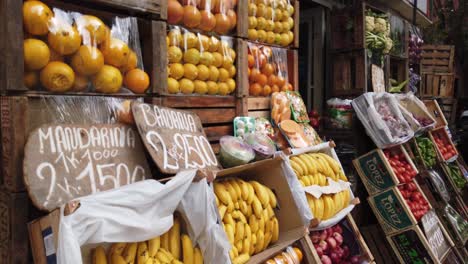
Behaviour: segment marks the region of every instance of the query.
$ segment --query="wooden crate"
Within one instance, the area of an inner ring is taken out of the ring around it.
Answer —
[[[438,100],[423,100],[423,102],[430,113],[436,122],[435,128],[444,127],[448,125],[447,121],[439,104],[437,101]]]
[[[25,35],[23,31],[23,20],[22,7],[23,1],[15,0],[4,0],[0,5],[0,12],[1,22],[4,26],[4,32],[3,36],[0,40],[0,50],[1,48],[0,58],[2,62],[0,65],[0,90],[3,95],[18,92],[25,92],[28,94],[51,94],[51,92],[30,90],[23,84],[24,67],[23,44],[23,39]],[[136,5],[143,7],[148,6],[153,6],[155,11],[158,9],[156,5],[160,0],[131,0],[127,1],[121,0],[116,1],[104,0],[95,1],[91,0],[85,0],[92,3],[99,2],[97,5],[79,4],[75,1],[43,0],[43,2],[51,8],[55,7],[67,11],[79,12],[83,14],[95,15],[105,21],[116,17],[127,17],[135,11],[131,7],[138,9]],[[147,33],[139,31],[141,44],[147,42]],[[139,27],[143,24],[149,23],[149,20],[138,18]],[[113,6],[118,6],[121,8],[111,8],[105,5],[112,3]],[[84,93],[70,92],[62,93],[69,95]],[[143,52],[143,58],[149,57],[151,53],[147,54]],[[97,93],[86,93],[87,95],[92,94],[100,95]]]
[[[167,1],[159,0],[84,0],[79,4],[84,4],[93,7],[114,8],[124,13],[127,13],[131,15],[136,15],[148,17],[155,19],[167,19]],[[76,3],[76,1],[72,0],[63,0],[72,3]]]
[[[448,122],[448,124],[453,124],[456,122],[457,116],[457,110],[458,102],[457,98],[438,98],[439,105],[445,117]]]
[[[27,229],[27,225],[30,207],[29,203],[28,194],[24,192],[18,193],[11,193],[4,188],[0,188],[0,213],[1,217],[0,228],[0,257],[3,263],[32,263]]]
[[[421,88],[420,92],[421,96],[425,97],[429,96],[442,97],[454,97],[454,90],[455,78],[453,73],[422,73],[421,78]]]
[[[422,47],[422,51],[421,55],[422,57],[420,65],[421,65],[421,73],[453,73],[454,69],[454,59],[455,47],[451,45],[425,45]]]
[[[387,72],[386,76],[395,80],[400,84],[400,83],[405,81],[405,80],[409,79],[409,68],[408,59],[404,58],[400,58],[392,56],[389,56],[389,62],[388,67],[386,67]],[[407,91],[409,90],[409,86],[408,84],[403,87],[402,92]],[[388,85],[388,91],[391,87],[390,82]]]
[[[358,95],[368,90],[368,86],[367,81],[368,77],[368,64],[366,56],[366,51],[364,49],[356,51],[335,53],[331,55],[332,59],[332,89],[331,96]]]
[[[437,154],[437,156],[440,162],[451,162],[457,159],[457,158],[459,154],[457,149],[447,132],[447,131],[444,126],[436,129],[429,131],[428,135],[435,147]],[[451,157],[446,160],[444,158],[441,151],[436,143],[434,138],[434,134],[438,134],[440,135],[447,140],[448,144],[452,146],[455,151],[455,155]]]
[[[369,226],[360,227],[361,232],[366,242],[369,247],[370,251],[373,255],[376,263],[398,263],[396,256],[388,242],[385,238],[385,235],[382,230],[378,225],[371,225]]]
[[[362,1],[355,1],[353,5],[345,8],[332,10],[331,17],[331,38],[332,50],[360,49],[364,48],[365,16],[365,7]]]

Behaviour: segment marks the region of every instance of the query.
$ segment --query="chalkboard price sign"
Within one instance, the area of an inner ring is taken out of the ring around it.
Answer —
[[[425,235],[426,235],[429,245],[439,260],[440,260],[447,254],[450,249],[450,246],[445,237],[442,231],[441,226],[439,219],[433,210],[429,210],[422,218],[422,223]]]
[[[174,174],[181,170],[190,169],[200,169],[204,168],[215,169],[219,168],[218,161],[205,134],[199,118],[197,115],[191,112],[154,105],[137,102],[132,102],[132,112],[142,140],[156,164],[163,173]]]
[[[23,163],[24,171],[24,180],[30,196],[33,202],[38,208],[49,211],[54,210],[72,199],[132,183],[151,176],[138,133],[132,127],[118,124],[80,125],[66,124],[58,125],[44,125],[30,133],[25,149],[25,155]]]

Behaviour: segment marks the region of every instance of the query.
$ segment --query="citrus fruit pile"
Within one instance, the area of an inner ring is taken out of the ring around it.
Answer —
[[[56,9],[54,14],[50,8],[42,2],[33,0],[24,2],[23,7],[23,23],[25,31],[24,48],[24,85],[30,89],[34,89],[40,84],[49,91],[56,92],[63,92],[72,91],[76,92],[87,91],[90,81],[96,92],[109,93],[117,93],[123,84],[134,93],[143,93],[149,85],[149,76],[142,70],[137,68],[138,60],[137,53],[129,47],[128,43],[112,36],[109,28],[100,18],[90,15],[83,15],[75,13],[70,13]],[[123,25],[118,25],[121,31]]]
[[[232,46],[231,38],[225,37],[218,38],[213,36],[209,37],[199,33],[194,33],[178,27],[171,27],[168,32],[167,37],[168,50],[167,53],[169,63],[168,68],[168,93],[173,94],[181,93],[186,94],[193,94],[226,95],[231,94],[236,89],[236,83],[234,79],[236,72],[236,68],[234,65],[236,54]]]
[[[292,85],[288,82],[287,73],[287,57],[286,50],[278,48],[256,45],[248,42],[248,63],[249,91],[249,95],[254,96],[268,96],[275,92],[293,90]]]
[[[224,35],[236,27],[237,21],[237,15],[234,10],[237,4],[237,0],[168,0],[167,16],[168,15],[167,20],[169,24],[173,24],[182,25],[188,28],[198,29],[209,32],[213,31],[221,35]]]
[[[248,9],[248,39],[261,42],[283,46],[288,46],[294,41],[294,35],[292,31],[294,26],[294,20],[292,17],[295,11],[293,6],[288,0],[249,0]]]

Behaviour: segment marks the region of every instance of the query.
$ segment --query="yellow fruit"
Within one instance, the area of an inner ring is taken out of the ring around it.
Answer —
[[[105,250],[102,246],[98,246],[93,250],[92,263],[95,264],[103,264],[107,263],[107,260]]]
[[[285,22],[287,22],[289,26],[288,25],[288,30],[291,30],[294,26],[294,22],[293,18],[289,17],[288,17]]]
[[[50,53],[50,60],[48,61],[59,61],[63,62],[64,61],[64,57],[53,50],[51,49],[49,49]]]
[[[183,77],[184,75],[184,67],[182,64],[178,63],[172,63],[174,64],[170,64],[169,69],[169,76],[177,80]]]
[[[210,75],[209,80],[212,81],[217,81],[219,77],[219,72],[218,68],[214,67],[215,66],[211,66],[209,67],[210,71]]]
[[[196,65],[199,63],[200,59],[200,53],[197,49],[193,48],[189,48],[184,54],[183,58],[185,63],[191,63],[195,65]]]
[[[218,82],[218,86],[219,90],[218,93],[221,95],[225,95],[229,94],[229,88],[227,84],[223,82]]]
[[[218,79],[220,82],[224,82],[229,78],[229,74],[228,70],[224,69],[225,68],[220,68],[219,71],[219,75]]]
[[[198,80],[195,80],[194,83],[194,93],[201,94],[206,94],[208,91],[208,87],[206,82]]]
[[[194,256],[193,245],[191,240],[188,236],[184,234],[181,238],[182,242],[183,260],[184,263],[194,263]]]
[[[258,17],[257,20],[257,24],[256,29],[259,30],[264,30],[266,26],[267,22],[267,20],[266,19],[262,17]]]
[[[229,57],[225,57],[223,63],[222,67],[225,69],[230,69],[231,67],[232,65],[233,67],[233,60],[230,58]]]
[[[118,67],[125,65],[128,61],[130,54],[130,49],[127,44],[123,41],[119,39],[115,38],[110,38],[110,40],[103,43],[102,54],[103,52],[105,63],[113,66]]]
[[[48,33],[48,42],[51,48],[61,55],[68,55],[72,54],[78,50],[81,44],[81,37],[79,33],[76,28],[62,21],[58,21],[58,20],[51,24],[49,35]]]
[[[203,64],[204,65],[208,66],[212,65],[214,61],[214,57],[213,57],[212,53],[208,52],[202,52],[200,55],[200,59],[199,63]]]
[[[264,30],[258,30],[258,41],[263,42],[265,42],[267,35],[266,31]]]
[[[230,48],[228,48],[228,55],[233,62],[236,58],[236,51],[235,53],[234,49]]]
[[[108,27],[98,18],[94,16],[88,15],[83,15],[75,19],[75,23],[79,32],[83,38],[83,44],[88,45],[95,46],[102,43],[110,38],[110,31]]]
[[[129,57],[128,58],[127,63],[122,66],[119,67],[119,70],[124,73],[128,72],[136,68],[138,63],[138,59],[136,54],[134,51],[130,51]]]
[[[172,78],[168,78],[168,92],[171,94],[176,94],[180,92],[180,87],[179,83],[176,79]]]
[[[264,16],[266,19],[271,21],[271,20],[273,16],[273,9],[270,7],[266,7],[265,13]]]
[[[108,93],[114,93],[118,92],[122,85],[123,78],[122,75],[118,69],[112,66],[108,65],[104,65],[98,73],[94,75],[92,81],[95,88],[97,92]]]
[[[255,29],[249,29],[248,32],[248,39],[251,40],[257,40],[258,38],[258,31]]]
[[[234,79],[231,78],[227,80],[226,83],[228,85],[229,91],[228,93],[232,93],[235,90],[236,86],[236,81],[235,83]]]
[[[221,53],[217,52],[213,52],[212,54],[213,58],[213,62],[212,65],[218,68],[221,67],[224,61],[223,55]]]
[[[235,76],[236,72],[236,68],[233,64],[228,70],[229,74],[230,79],[231,78]]]
[[[273,44],[275,40],[275,35],[272,31],[268,31],[266,34],[266,42],[270,44]]]
[[[199,50],[202,51],[208,51],[208,49],[210,46],[210,38],[208,36],[204,35],[199,35],[198,46]]]
[[[272,31],[274,30],[274,26],[275,26],[273,21],[271,20],[267,20],[265,27],[265,29],[268,33],[268,31]]]
[[[87,76],[96,74],[104,65],[104,59],[102,54],[97,48],[90,46],[81,46],[77,52],[73,55],[71,61],[71,65],[77,73]]]
[[[45,66],[42,70],[40,74],[40,80],[42,85],[50,91],[55,92],[65,92],[71,89],[75,80],[75,75],[72,68],[66,64],[62,62],[51,62]]]
[[[217,83],[212,81],[208,81],[207,84],[208,94],[213,95],[214,95],[218,94],[219,90],[218,85]]]
[[[183,37],[181,40],[180,46],[184,48],[184,49],[188,49],[192,48],[199,47],[199,43],[197,35],[191,32],[187,32],[185,33],[184,33]]]
[[[181,236],[180,231],[180,222],[179,218],[175,218],[174,223],[174,224],[170,230],[169,237],[170,252],[174,257],[176,259],[180,259],[181,252],[180,245]]]
[[[80,75],[75,75],[75,80],[73,86],[71,90],[73,91],[80,92],[85,91],[88,86],[89,81],[88,77]]]
[[[257,18],[254,16],[249,16],[248,27],[250,29],[255,29],[257,26]]]
[[[195,65],[190,63],[186,63],[185,65],[184,63],[184,77],[189,79],[192,80],[196,79],[198,75],[198,69]]]
[[[274,30],[272,30],[276,33],[281,33],[283,30],[283,25],[282,23],[277,21],[278,22],[274,22]]]
[[[274,21],[281,21],[282,17],[282,11],[279,9],[275,9],[274,14]]]
[[[183,54],[180,48],[176,46],[170,46],[168,49],[168,59],[170,63],[176,63],[180,62],[183,56]]]
[[[30,89],[34,88],[38,84],[39,80],[38,73],[34,71],[29,71],[31,72],[24,72],[23,78],[23,82],[26,87]]]
[[[253,3],[249,3],[248,8],[248,15],[251,16],[256,16],[257,10],[257,6]]]
[[[284,21],[288,18],[286,17],[290,17],[290,16],[287,10],[283,10],[283,16],[282,14],[283,18],[283,22]]]
[[[210,45],[208,51],[213,52],[217,51],[219,49],[220,41],[220,40],[213,36],[210,39]]]
[[[26,39],[23,44],[24,50],[24,64],[27,69],[32,70],[38,70],[42,68],[48,64],[50,59],[50,51],[46,43],[40,40],[36,39]]]
[[[266,8],[265,4],[261,3],[257,4],[257,9],[256,16],[259,18],[264,18],[266,12]]]
[[[197,79],[203,81],[207,80],[210,76],[210,72],[209,68],[205,65],[202,64],[197,66],[198,70],[198,75]]]
[[[294,7],[290,4],[289,3],[286,9],[290,17],[291,16],[294,14]]]
[[[48,29],[49,23],[53,15],[53,14],[49,7],[43,3],[39,1],[26,1],[23,5],[22,12],[23,10],[23,24],[27,32],[33,35],[44,35],[48,33]]]
[[[182,39],[182,35],[180,30],[178,29],[171,29],[168,34],[167,36],[169,39],[169,45],[176,46],[177,46],[181,43]]]
[[[180,91],[185,94],[192,94],[194,90],[194,83],[190,80],[186,78],[184,78],[179,81],[180,89]]]

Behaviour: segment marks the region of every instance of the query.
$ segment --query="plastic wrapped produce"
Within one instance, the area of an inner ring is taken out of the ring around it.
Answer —
[[[248,134],[245,139],[246,143],[250,145],[255,152],[256,156],[255,160],[260,160],[265,159],[271,157],[275,153],[276,149],[274,142],[267,136],[259,134]]]
[[[351,104],[352,100],[347,99],[343,100],[338,98],[334,98],[327,100],[327,104],[329,112],[329,125],[333,128],[341,128],[350,129],[352,124],[352,114],[353,112]]]
[[[24,49],[24,63],[25,67],[24,80],[25,86],[32,90],[43,90],[60,93],[71,92],[96,92],[109,94],[114,93],[134,93],[141,94],[145,92],[149,85],[150,81],[149,77],[143,70],[137,19],[132,17],[114,17],[110,19],[99,18],[91,14],[84,14],[50,7],[39,1],[24,1],[23,6],[23,22],[25,30]]]
[[[236,88],[236,80],[235,82],[236,69],[235,65],[236,53],[233,48],[233,39],[229,37],[221,37],[209,36],[199,33],[194,33],[180,27],[174,26],[170,26],[167,33],[168,51],[168,94],[180,94],[223,95],[232,94]]]
[[[247,164],[255,158],[255,153],[253,149],[246,143],[241,139],[236,137],[230,136],[223,136],[220,140],[220,160],[223,166],[223,167],[227,168]]]
[[[366,129],[366,131],[378,148],[386,148],[394,145],[403,143],[410,139],[414,134],[414,132],[401,113],[397,99],[393,95],[386,93],[366,93],[353,100],[352,105],[358,117]]]

